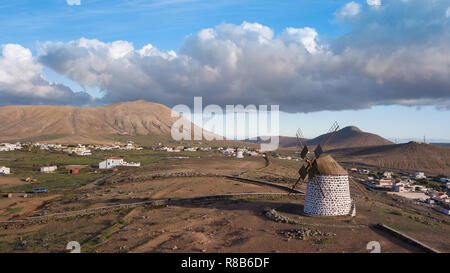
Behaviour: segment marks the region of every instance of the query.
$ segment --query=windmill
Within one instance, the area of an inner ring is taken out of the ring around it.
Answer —
[[[339,129],[337,122],[334,122],[323,141],[317,145],[313,152],[310,152],[307,146],[302,143],[302,135],[301,130],[297,130],[297,137],[299,145],[300,157],[306,162],[299,170],[299,177],[292,187],[292,191],[300,181],[307,181],[307,189],[305,198],[304,211],[308,215],[331,216],[356,215],[355,204],[351,198],[350,193],[348,173],[329,155],[323,155],[324,151],[323,147],[329,142]]]
[[[323,153],[323,149],[322,146],[325,146],[331,139],[339,129],[339,124],[335,121],[332,125],[327,134],[328,136],[322,144],[318,144],[312,156],[306,144],[303,144],[302,139],[304,139],[303,134],[300,128],[297,131],[296,135],[297,141],[297,145],[299,149],[300,153],[300,158],[306,162],[298,171],[299,177],[297,181],[293,185],[290,192],[294,192],[295,188],[300,181],[306,181],[308,177],[314,178],[314,177],[317,172],[317,164],[316,159],[320,157]],[[316,182],[320,189],[322,195],[325,195],[319,182]]]

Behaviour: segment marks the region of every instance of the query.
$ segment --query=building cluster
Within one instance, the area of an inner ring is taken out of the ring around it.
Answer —
[[[70,147],[65,149],[64,151],[70,154],[75,154],[81,156],[88,156],[92,155],[91,150],[84,145],[78,144],[78,146],[76,147]]]
[[[117,143],[116,144],[106,145],[89,145],[88,148],[95,150],[107,151],[116,150],[141,150],[144,148],[136,146],[133,141],[128,141],[126,145],[121,145]]]
[[[178,152],[191,152],[204,151],[202,152],[216,151],[224,155],[228,156],[232,156],[238,158],[244,158],[244,155],[253,156],[265,156],[257,151],[252,151],[246,148],[240,148],[226,147],[228,148],[220,147],[216,148],[208,147],[190,147],[180,146],[172,147],[164,146],[160,145],[156,150],[164,151],[173,153],[173,152],[177,153]]]
[[[244,155],[250,156],[254,157],[265,156],[265,155],[257,151],[253,151],[246,148],[233,148],[227,147],[229,148],[219,147],[218,149],[219,153],[229,156],[235,157],[238,158],[244,158]]]
[[[21,150],[22,148],[22,146],[20,142],[18,142],[13,144],[9,143],[0,143],[0,152],[5,151],[10,151]]]
[[[53,150],[62,150],[68,148],[68,146],[66,146],[59,144],[54,144],[38,143],[34,143],[33,146],[40,149],[41,150],[48,150],[46,151]]]
[[[372,188],[379,189],[401,194],[402,196],[430,204],[436,204],[440,206],[440,211],[449,215],[450,205],[450,197],[448,196],[450,188],[450,178],[442,177],[438,178],[439,182],[444,183],[446,192],[436,190],[417,183],[420,180],[427,178],[424,172],[417,172],[410,175],[394,178],[393,172],[385,171],[379,178],[375,178],[372,176],[368,176],[367,181],[362,182],[367,186]],[[355,172],[362,173],[360,169],[352,168],[351,170]],[[369,172],[364,172],[364,174],[369,174]]]
[[[22,143],[22,144],[18,142],[14,144],[8,143],[0,143],[0,151],[10,151],[19,150],[23,149],[23,145],[30,145],[35,148],[48,151],[53,150],[57,150],[66,152],[70,154],[74,154],[82,156],[92,155],[91,150],[100,150],[104,151],[115,150],[142,150],[143,148],[135,145],[132,141],[128,141],[126,145],[115,144],[111,145],[88,145],[78,144],[74,147],[60,144],[50,143]]]
[[[157,150],[169,152],[183,152],[181,151],[190,152],[195,152],[199,150],[201,150],[197,147],[190,147],[178,146],[174,147],[162,146],[158,148],[157,149]],[[202,147],[201,149],[203,149]]]

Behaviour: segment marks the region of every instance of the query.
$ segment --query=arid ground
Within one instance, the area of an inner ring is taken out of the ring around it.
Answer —
[[[370,252],[366,245],[372,241],[380,242],[381,252],[422,252],[423,250],[410,245],[375,227],[376,224],[382,223],[406,234],[440,251],[450,252],[450,226],[449,218],[430,207],[367,189],[352,179],[351,192],[356,202],[357,216],[336,218],[310,217],[302,214],[304,198],[303,194],[288,194],[288,190],[268,184],[251,183],[231,178],[236,176],[265,181],[275,184],[289,187],[297,178],[298,162],[271,158],[267,160],[262,157],[247,157],[241,160],[214,152],[196,152],[173,155],[168,153],[141,151],[123,155],[124,157],[143,159],[143,166],[138,168],[120,168],[118,172],[102,171],[88,167],[80,170],[80,178],[68,175],[64,169],[56,174],[41,175],[33,186],[17,177],[31,171],[26,169],[32,167],[19,160],[26,155],[16,157],[18,174],[0,178],[0,191],[6,195],[0,198],[0,243],[0,252],[67,252],[66,246],[69,241],[79,241],[82,252],[263,252],[271,253],[296,252]],[[41,185],[51,188],[48,193],[23,195],[28,189]],[[64,159],[67,164],[85,164],[85,159],[72,158]],[[51,179],[52,175],[66,179],[63,185]],[[63,157],[67,155],[46,155],[41,152],[40,157]],[[302,183],[297,190],[305,192],[306,186]]]

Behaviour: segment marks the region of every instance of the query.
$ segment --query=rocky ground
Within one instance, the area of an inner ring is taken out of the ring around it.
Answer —
[[[357,216],[353,218],[308,217],[302,214],[304,195],[279,195],[285,193],[282,189],[227,179],[225,175],[242,175],[259,179],[262,172],[283,178],[283,171],[275,172],[271,170],[286,170],[285,180],[291,180],[296,167],[275,161],[268,165],[262,158],[239,160],[217,156],[212,161],[210,157],[192,162],[181,159],[173,164],[155,164],[136,169],[125,169],[101,183],[93,183],[72,191],[40,200],[36,198],[23,199],[0,199],[1,202],[9,202],[8,207],[15,208],[14,203],[22,200],[21,207],[26,207],[26,211],[14,211],[2,217],[6,220],[18,220],[23,219],[27,221],[0,225],[0,252],[65,252],[68,241],[79,241],[83,252],[300,252],[369,252],[366,245],[373,240],[379,242],[383,252],[419,252],[422,251],[373,227],[379,223],[384,223],[444,252],[450,252],[450,240],[447,235],[450,231],[449,221],[442,215],[432,210],[396,200],[389,196],[351,184],[351,191],[356,203]],[[264,196],[237,196],[224,199],[193,200],[175,203],[156,204],[147,202],[156,199],[167,199],[241,193],[272,193]],[[27,217],[69,212],[74,214],[29,221]],[[76,213],[80,210],[92,210],[87,213]],[[298,189],[305,190],[305,185],[301,184]]]

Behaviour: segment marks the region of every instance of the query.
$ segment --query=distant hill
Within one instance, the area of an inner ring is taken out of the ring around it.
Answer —
[[[330,141],[325,148],[328,149],[344,148],[359,147],[376,146],[393,144],[392,142],[379,136],[378,135],[361,131],[359,128],[352,126],[348,126],[336,132],[336,133]],[[280,147],[286,148],[293,147],[297,146],[297,139],[294,137],[280,136]],[[324,134],[312,139],[302,139],[302,142],[307,144],[309,146],[314,146],[320,143],[325,142],[328,138],[330,134]],[[259,137],[257,141],[245,140],[244,141],[255,143],[261,143],[261,139]]]
[[[393,144],[392,142],[379,136],[378,135],[361,131],[360,129],[354,126],[348,126],[336,132],[336,133],[326,145],[326,149],[346,148],[357,147],[361,147],[376,146]],[[312,139],[307,141],[307,145],[316,145],[322,143],[327,140],[330,134],[324,134]]]
[[[415,142],[411,142],[403,144],[395,144],[379,146],[352,148],[337,149],[329,151],[335,158],[342,162],[352,162],[378,166],[383,168],[400,169],[415,171],[423,171],[438,174],[442,174],[450,176],[450,147],[419,143]]]
[[[440,146],[450,146],[450,143],[430,143],[432,144]]]
[[[90,107],[55,106],[10,106],[0,107],[0,141],[17,140],[56,141],[63,143],[109,143],[113,141],[110,135],[152,135],[170,137],[172,124],[178,119],[171,117],[172,110],[165,105],[138,100],[140,101],[118,103],[106,106]],[[196,126],[192,124],[192,129]]]

